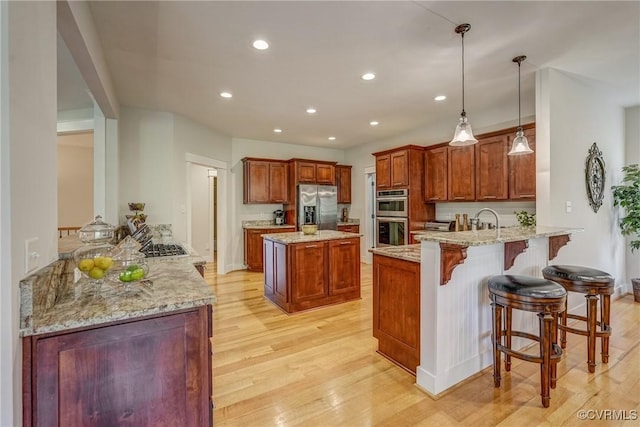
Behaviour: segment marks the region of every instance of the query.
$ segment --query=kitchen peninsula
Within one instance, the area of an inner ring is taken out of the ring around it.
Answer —
[[[264,256],[264,296],[286,312],[291,313],[327,305],[340,303],[360,298],[360,234],[329,230],[319,230],[316,234],[306,235],[301,232],[263,234]]]
[[[74,281],[74,265],[72,259],[59,259],[20,282],[20,333],[23,345],[23,389],[24,425],[122,425],[211,425],[212,368],[211,361],[211,307],[216,298],[191,261],[191,256],[147,260],[150,270],[146,281],[124,285],[108,282],[95,284],[83,279]]]
[[[417,368],[416,377],[417,385],[432,395],[437,395],[492,364],[491,329],[491,310],[487,288],[487,279],[492,275],[513,274],[541,277],[541,270],[555,258],[559,250],[570,241],[570,234],[582,230],[539,226],[535,228],[511,228],[447,233],[439,232],[418,232],[414,237],[421,242],[420,301],[420,364]],[[514,329],[533,333],[538,329],[536,314],[515,310],[513,320]],[[517,348],[531,342],[514,337],[513,347]]]

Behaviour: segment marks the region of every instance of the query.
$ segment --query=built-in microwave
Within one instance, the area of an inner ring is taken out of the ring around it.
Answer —
[[[399,189],[397,190],[385,190],[377,191],[376,204],[376,216],[381,217],[408,217],[408,189]]]
[[[376,247],[387,246],[400,246],[408,244],[409,237],[408,218],[390,217],[376,217]]]

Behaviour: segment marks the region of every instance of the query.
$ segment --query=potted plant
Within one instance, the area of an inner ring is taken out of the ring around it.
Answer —
[[[636,250],[640,249],[640,169],[638,164],[635,164],[622,167],[624,175],[622,184],[617,186],[612,186],[614,205],[624,208],[625,216],[620,219],[619,224],[622,234],[626,236],[633,236],[630,245],[632,252]],[[640,278],[631,278],[635,301],[640,303]]]

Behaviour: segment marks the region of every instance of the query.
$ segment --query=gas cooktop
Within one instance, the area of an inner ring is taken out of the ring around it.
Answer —
[[[187,256],[188,254],[183,247],[178,244],[151,243],[145,246],[139,251],[146,255],[146,257],[155,257],[178,256]]]

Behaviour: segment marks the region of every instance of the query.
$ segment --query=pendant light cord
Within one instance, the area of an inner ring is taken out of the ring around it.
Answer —
[[[462,117],[466,116],[465,108],[464,107],[465,91],[464,64],[464,32],[461,33],[462,43]]]
[[[521,61],[518,61],[518,68],[519,66],[518,73],[518,87],[519,99],[518,104],[519,110],[518,108],[519,114],[519,123],[518,127],[520,131],[521,129],[521,77],[520,73],[521,67]]]

